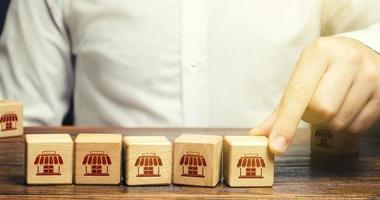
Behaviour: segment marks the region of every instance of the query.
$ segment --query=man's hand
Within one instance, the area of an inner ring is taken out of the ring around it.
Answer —
[[[302,118],[305,121],[314,124],[319,124],[323,123],[335,131],[347,130],[352,133],[360,133],[365,131],[380,118],[380,55],[374,51],[357,41],[342,37],[325,37],[317,40],[306,47],[300,57],[277,109],[263,122],[256,128],[251,130],[250,134],[259,135],[265,135],[269,136],[269,146],[272,152],[277,155],[285,152],[292,141],[298,124]]]

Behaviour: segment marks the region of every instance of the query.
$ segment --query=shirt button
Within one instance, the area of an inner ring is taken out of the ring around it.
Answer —
[[[193,63],[188,66],[189,71],[193,71],[194,72],[198,70],[199,66],[199,64],[197,63]]]

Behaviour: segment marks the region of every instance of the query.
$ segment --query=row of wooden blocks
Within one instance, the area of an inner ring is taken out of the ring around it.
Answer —
[[[203,135],[183,135],[174,140],[174,151],[171,143],[164,136],[127,136],[122,140],[121,134],[79,134],[75,141],[75,148],[70,135],[66,134],[31,134],[26,136],[26,183],[31,184],[72,184],[73,153],[75,149],[75,184],[119,184],[122,170],[123,168],[126,185],[145,185],[168,184],[173,183],[177,184],[203,186],[214,186],[219,182],[222,154],[223,149],[223,173],[226,183],[232,187],[265,186],[273,185],[274,170],[273,155],[267,150],[268,142],[266,137],[254,136],[225,136],[223,145],[221,136]],[[358,152],[359,136],[345,133],[335,133],[326,127],[313,125],[311,131],[311,149],[313,153],[321,153],[325,155],[338,155],[353,154]],[[122,142],[124,147],[124,163],[121,162]]]
[[[222,138],[218,136],[183,135],[174,141],[174,155],[172,155],[172,145],[165,137],[130,136],[124,137],[125,183],[131,185],[169,184],[173,182],[178,184],[208,186],[213,186],[218,183],[220,176],[220,163],[222,148],[224,152],[224,179],[231,187],[246,186],[271,186],[273,182],[273,157],[267,149],[267,139],[263,137],[245,136],[225,136],[224,141],[224,149],[221,144]],[[120,182],[121,168],[121,146],[122,142],[121,135],[107,134],[80,134],[75,140],[75,184],[116,184]],[[72,182],[73,143],[69,135],[62,134],[54,135],[26,135],[27,155],[26,180],[28,184],[67,184]],[[358,153],[360,135],[354,135],[346,133],[336,133],[322,125],[311,125],[311,152],[321,154],[338,156]],[[23,134],[23,107],[22,102],[7,100],[0,100],[0,138],[18,136]]]
[[[223,173],[225,182],[232,187],[255,187],[272,186],[274,182],[274,157],[268,149],[268,138],[261,136],[226,136],[206,135],[198,135],[184,134],[174,139],[174,145],[163,136],[127,136],[123,137],[119,134],[79,134],[73,143],[71,136],[67,134],[26,134],[26,184],[72,184],[74,175],[74,184],[119,184],[124,169],[124,180],[126,185],[155,185],[176,184],[213,187],[217,185],[221,177],[222,156],[223,158]]]

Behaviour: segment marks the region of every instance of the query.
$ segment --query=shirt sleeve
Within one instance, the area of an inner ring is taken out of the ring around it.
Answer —
[[[380,1],[376,0],[345,0],[335,1],[325,0],[323,4],[322,11],[322,35],[337,35],[347,37],[361,42],[370,48],[380,53]]]
[[[9,99],[20,100],[24,102],[24,121],[25,125],[60,125],[68,109],[73,86],[73,70],[71,64],[70,44],[67,32],[64,27],[63,12],[59,5],[59,1],[39,0],[32,1],[14,0],[10,4],[3,33],[0,40],[0,99]]]

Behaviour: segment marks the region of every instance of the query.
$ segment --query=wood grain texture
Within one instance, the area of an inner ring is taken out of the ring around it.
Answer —
[[[339,161],[332,159],[310,157],[310,135],[309,130],[299,130],[287,154],[275,158],[275,182],[272,188],[232,188],[225,186],[222,181],[216,188],[210,188],[183,186],[146,186],[130,187],[122,185],[114,186],[63,185],[57,186],[26,186],[24,182],[24,137],[0,139],[0,199],[35,199],[39,198],[52,199],[65,199],[69,198],[88,199],[119,199],[123,198],[138,199],[239,199],[266,198],[291,199],[298,198],[378,198],[380,194],[380,139],[378,134],[368,135],[361,140],[361,149],[358,157],[349,157]],[[25,133],[70,133],[73,137],[79,132],[106,132],[121,133],[125,135],[165,135],[172,140],[183,132],[197,134],[245,135],[248,129],[177,129],[131,128],[105,127],[101,128],[83,127],[26,127]]]
[[[264,136],[225,136],[224,139],[223,149],[224,153],[223,160],[224,165],[223,170],[224,171],[223,176],[226,183],[231,187],[271,187],[274,182],[274,157],[268,148],[268,138]]]
[[[174,140],[173,169],[173,183],[177,184],[210,187],[214,187],[220,182],[222,149],[223,141],[222,137],[217,135],[206,135],[184,134]]]
[[[75,142],[75,184],[120,184],[121,168],[121,164],[122,138],[120,134],[106,134],[80,134],[76,137]]]
[[[172,180],[172,145],[165,136],[126,136],[123,138],[124,152],[124,157],[125,183],[128,185],[167,185],[171,184]]]
[[[27,174],[26,179],[26,183],[30,185],[39,184],[47,185],[48,184],[72,184],[73,166],[73,142],[71,136],[68,134],[29,134],[25,135],[26,149],[25,156],[26,154],[26,168],[25,173]]]

